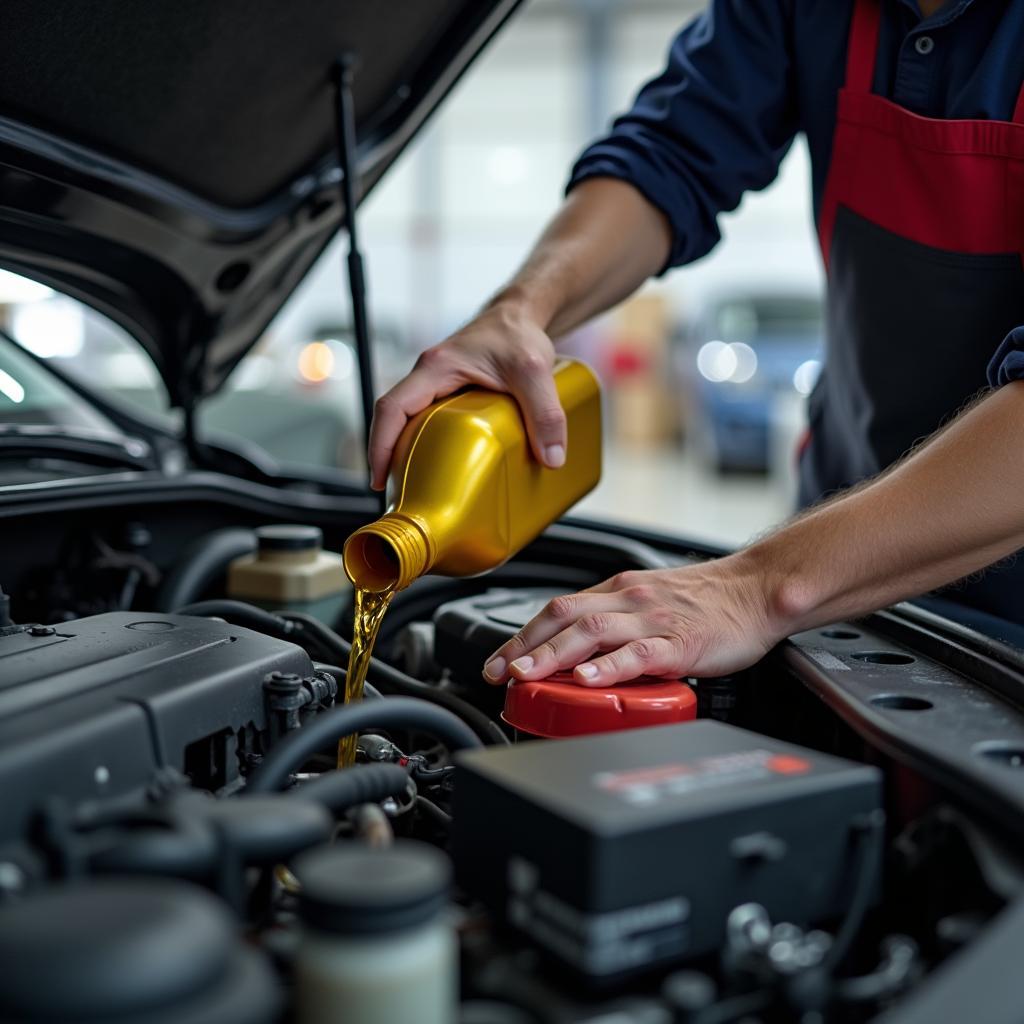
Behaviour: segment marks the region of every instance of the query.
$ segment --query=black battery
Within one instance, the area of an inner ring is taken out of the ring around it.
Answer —
[[[868,821],[878,824],[882,802],[881,773],[872,767],[846,761],[714,721],[701,721],[579,738],[465,752],[458,757],[454,798],[453,852],[460,884],[499,918],[527,936],[562,963],[593,979],[613,979],[721,948],[730,912],[741,903],[760,903],[774,920],[806,926],[838,918],[848,906],[861,871],[871,870],[881,844],[864,841]]]

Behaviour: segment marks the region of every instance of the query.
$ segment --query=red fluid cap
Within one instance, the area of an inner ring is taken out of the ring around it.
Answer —
[[[697,699],[693,690],[680,679],[662,679],[644,676],[630,682],[602,688],[584,687],[574,683],[572,672],[560,672],[545,681],[512,681],[507,688],[503,720],[519,731],[543,738],[560,738],[682,722],[696,719]]]

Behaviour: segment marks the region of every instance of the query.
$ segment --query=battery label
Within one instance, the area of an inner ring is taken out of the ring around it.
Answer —
[[[703,758],[690,762],[678,762],[645,769],[597,773],[593,780],[596,787],[631,804],[648,804],[670,797],[720,786],[743,784],[777,775],[796,775],[811,772],[812,764],[805,758],[764,749],[755,749]]]

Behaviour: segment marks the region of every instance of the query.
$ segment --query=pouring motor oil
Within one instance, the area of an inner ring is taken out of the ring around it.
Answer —
[[[346,703],[360,699],[376,636],[393,595],[427,572],[459,578],[480,574],[500,566],[597,485],[601,471],[601,406],[599,382],[584,363],[562,359],[555,368],[554,380],[567,420],[568,442],[566,464],[559,469],[546,468],[533,457],[520,411],[511,395],[480,389],[466,389],[435,403],[410,420],[395,447],[387,490],[390,510],[380,519],[352,533],[343,549],[344,568],[355,589],[355,618],[345,694]],[[351,764],[355,756],[355,736],[339,742],[339,765]]]

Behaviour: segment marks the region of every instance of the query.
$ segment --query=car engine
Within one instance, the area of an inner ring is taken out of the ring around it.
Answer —
[[[362,702],[342,704],[350,610],[335,621],[229,600],[223,586],[227,563],[252,545],[251,530],[210,531],[160,566],[138,547],[115,558],[108,541],[61,572],[24,571],[0,605],[0,1021],[170,1023],[341,1020],[330,1009],[359,993],[345,1020],[373,1020],[374,992],[387,985],[408,995],[407,1022],[645,1024],[873,1020],[932,1020],[918,991],[952,957],[974,947],[1015,892],[1022,867],[991,823],[969,812],[955,794],[868,740],[777,656],[733,678],[687,680],[694,720],[552,740],[528,736],[503,720],[504,692],[479,681],[483,661],[553,597],[615,571],[686,558],[608,534],[559,527],[488,579],[420,581],[398,597],[384,623]],[[816,638],[818,664],[856,667],[865,646],[899,665],[901,645],[846,624]],[[337,743],[357,733],[357,764],[338,769]]]

